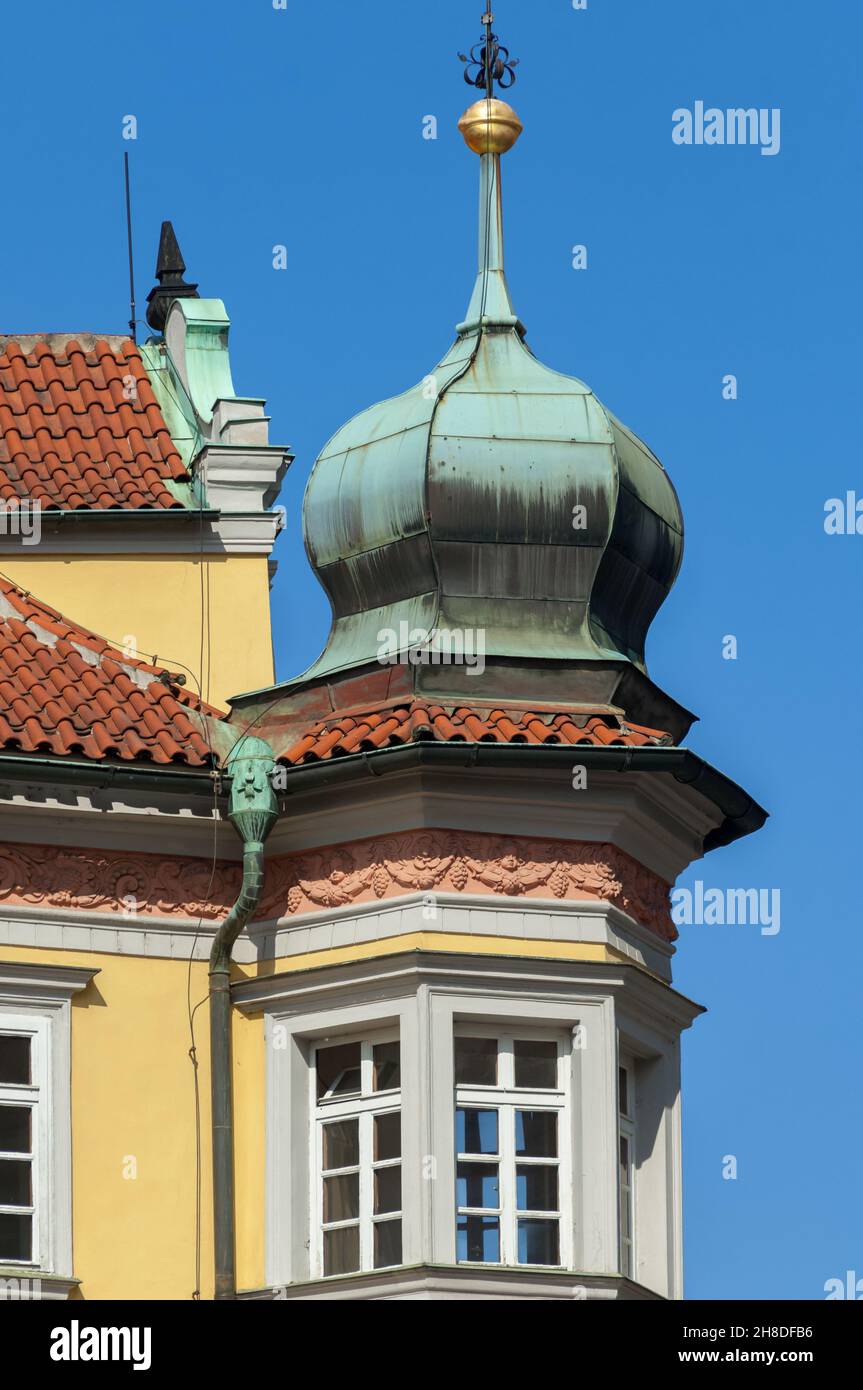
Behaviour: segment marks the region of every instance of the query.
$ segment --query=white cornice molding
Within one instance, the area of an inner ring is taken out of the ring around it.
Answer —
[[[28,1302],[67,1301],[82,1282],[74,1277],[65,1277],[56,1274],[43,1272],[33,1267],[11,1266],[0,1266],[0,1303],[19,1303]]]
[[[587,789],[574,792],[566,769],[558,767],[545,772],[532,768],[520,776],[508,770],[415,768],[325,788],[291,793],[287,809],[268,841],[268,853],[283,853],[417,829],[446,829],[591,843],[612,843],[671,884],[701,854],[704,836],[721,822],[721,813],[697,791],[676,782],[671,774],[590,771]],[[573,766],[578,764],[578,748],[572,748]]]
[[[0,557],[28,558],[50,556],[78,557],[91,556],[175,555],[216,556],[239,554],[270,556],[283,525],[282,510],[246,510],[235,506],[216,515],[189,510],[164,512],[163,516],[138,516],[133,512],[98,514],[88,518],[77,512],[74,520],[52,520],[50,513],[45,512],[39,546],[24,546],[19,538],[9,535],[0,535]]]
[[[263,511],[269,498],[276,494],[292,456],[285,448],[264,443],[234,442],[207,442],[196,458],[196,471],[203,477],[208,504],[215,509],[234,512],[249,511]]]
[[[403,1269],[389,1270],[245,1291],[238,1293],[240,1301],[364,1301],[409,1299],[442,1301],[472,1299],[491,1301],[514,1299],[521,1301],[541,1300],[590,1301],[662,1301],[662,1296],[621,1276],[474,1267],[418,1265]]]
[[[64,1002],[87,987],[95,976],[100,973],[98,968],[48,965],[41,962],[9,962],[0,958],[0,1001],[18,1001],[24,998],[46,1002]]]
[[[588,790],[575,792],[559,769],[517,776],[492,769],[440,770],[421,768],[324,789],[293,793],[267,844],[268,857],[426,829],[461,831],[586,843],[611,843],[670,884],[700,855],[703,837],[720,822],[720,814],[699,792],[675,782],[670,774],[591,772]],[[165,792],[87,791],[36,782],[17,784],[0,780],[0,836],[12,842],[37,842],[128,849],[131,836],[140,851],[207,857],[212,854],[212,798],[174,791],[166,777]],[[224,821],[219,828],[218,857],[233,860],[241,858],[241,845]]]
[[[38,844],[127,852],[131,849],[144,853],[211,859],[214,846],[213,797],[190,798],[179,793],[165,794],[101,791],[87,793],[76,788],[22,783],[14,795],[0,795],[0,843],[29,845]],[[242,844],[228,821],[218,821],[215,832],[217,859],[236,862],[242,858]],[[0,791],[9,792],[12,784],[0,781]]]
[[[532,940],[606,945],[663,981],[670,981],[673,947],[614,906],[601,901],[568,902],[454,893],[436,894],[437,916],[433,922],[423,918],[428,895],[413,893],[396,898],[255,923],[238,938],[233,955],[238,965],[253,966],[266,961],[289,962],[291,958],[361,944],[370,948],[416,932],[524,940],[525,955],[530,953]],[[157,958],[206,959],[222,917],[206,919],[139,914],[133,916],[106,910],[16,904],[0,901],[0,945],[49,948]]]
[[[665,1036],[676,1036],[702,1013],[704,1008],[633,964],[572,961],[546,958],[462,953],[439,950],[424,952],[402,952],[372,959],[346,962],[237,982],[231,986],[233,1004],[243,1013],[273,1012],[285,1017],[335,1007],[359,1007],[372,1001],[394,1000],[415,993],[422,986],[469,993],[474,996],[490,996],[502,990],[523,999],[571,1001],[573,994],[595,999],[615,997],[643,1023]]]
[[[609,946],[664,980],[670,980],[674,947],[615,906],[602,900],[531,899],[490,894],[443,892],[414,892],[390,899],[253,923],[246,934],[259,960],[285,960],[300,954],[310,954],[347,946],[384,942],[403,935],[421,933],[489,938],[520,939],[529,955],[532,941],[549,941]],[[428,897],[434,897],[435,917],[428,920]]]
[[[73,908],[44,908],[0,902],[0,954],[5,946],[84,952],[90,954],[132,956],[161,959],[205,960],[209,957],[212,941],[222,919],[168,918],[146,915],[124,917],[121,913]],[[237,964],[254,964],[257,957],[247,938],[241,937],[233,954]]]

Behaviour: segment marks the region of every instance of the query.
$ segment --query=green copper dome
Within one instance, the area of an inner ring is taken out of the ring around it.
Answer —
[[[481,155],[479,272],[468,314],[451,349],[423,381],[403,394],[363,411],[335,433],[315,463],[306,493],[304,519],[307,552],[332,604],[333,621],[327,647],[303,681],[378,661],[383,633],[482,630],[487,662],[626,662],[644,672],[644,644],[649,625],[674,582],[683,554],[683,520],[675,490],[655,455],[608,411],[582,382],[541,365],[524,342],[524,328],[513,311],[504,271],[499,154]]]

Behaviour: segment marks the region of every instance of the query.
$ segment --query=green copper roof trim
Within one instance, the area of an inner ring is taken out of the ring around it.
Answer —
[[[191,464],[200,446],[200,435],[193,409],[181,380],[175,370],[166,346],[162,339],[150,339],[139,346],[140,353],[169,433],[187,469],[191,470]]]
[[[171,318],[179,312],[185,320],[186,326],[184,345],[186,377],[189,395],[198,419],[205,424],[211,423],[214,403],[220,399],[235,399],[236,394],[231,375],[228,347],[230,323],[223,301],[217,299],[188,298],[175,301],[170,310],[166,327],[166,338],[171,339]]]
[[[480,158],[480,185],[479,206],[478,273],[465,321],[457,326],[459,337],[474,333],[481,327],[501,327],[515,329],[523,338],[525,329],[515,312],[512,304],[504,266],[504,238],[500,155],[485,153]]]

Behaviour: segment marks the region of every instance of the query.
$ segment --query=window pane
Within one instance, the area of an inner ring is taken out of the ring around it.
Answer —
[[[31,1043],[30,1037],[0,1035],[0,1083],[13,1084],[30,1084],[31,1080],[30,1055]]]
[[[331,1047],[320,1047],[316,1049],[317,1087],[317,1098],[340,1096],[359,1095],[361,1090],[361,1043],[349,1043]]]
[[[555,1165],[517,1165],[517,1208],[522,1211],[558,1211],[558,1171]]]
[[[31,1202],[31,1165],[29,1160],[0,1160],[0,1206],[29,1206]]]
[[[325,1276],[355,1272],[359,1269],[359,1226],[352,1226],[324,1232],[324,1272]]]
[[[376,1269],[400,1264],[402,1260],[402,1225],[401,1220],[388,1221],[376,1223],[374,1227],[374,1265]]]
[[[377,1162],[401,1157],[401,1111],[396,1111],[387,1114],[376,1116],[374,1122],[374,1157]]]
[[[374,1215],[401,1210],[401,1165],[377,1169],[374,1174]]]
[[[526,1264],[559,1265],[559,1246],[558,1221],[519,1219],[518,1224],[518,1263]]]
[[[621,1115],[630,1116],[629,1103],[629,1098],[628,1073],[625,1067],[619,1067],[619,1104]]]
[[[488,1164],[459,1162],[457,1168],[457,1203],[459,1207],[498,1209],[500,1205],[498,1164]]]
[[[557,1116],[554,1112],[538,1111],[516,1111],[516,1152],[518,1156],[533,1157],[557,1157]]]
[[[359,1217],[359,1173],[354,1173],[335,1177],[323,1178],[323,1219],[325,1223],[339,1222]]]
[[[32,1256],[32,1217],[28,1215],[16,1215],[0,1213],[0,1262],[7,1260],[30,1260]]]
[[[323,1126],[323,1169],[329,1170],[354,1166],[359,1163],[359,1143],[358,1120],[356,1118],[328,1123]]]
[[[621,1191],[620,1213],[621,1235],[622,1240],[626,1245],[631,1239],[632,1234],[631,1227],[631,1218],[629,1192]]]
[[[465,1037],[455,1037],[455,1084],[497,1085],[497,1067],[498,1045],[497,1040]]]
[[[457,1224],[457,1258],[459,1262],[469,1261],[498,1263],[500,1258],[499,1223],[497,1218],[474,1216],[459,1216]]]
[[[400,1045],[398,1041],[394,1041],[381,1044],[373,1045],[373,1090],[378,1091],[396,1089],[400,1088]]]
[[[27,1107],[0,1105],[0,1152],[30,1153],[30,1129],[31,1109]]]
[[[494,1110],[466,1108],[459,1108],[456,1112],[456,1148],[459,1153],[493,1154],[498,1152],[498,1112]]]
[[[558,1084],[558,1047],[556,1042],[516,1040],[514,1046],[515,1086],[533,1089],[555,1089]]]
[[[626,1136],[620,1136],[620,1209],[621,1239],[626,1240],[631,1239],[631,1178],[632,1180],[629,1142]]]

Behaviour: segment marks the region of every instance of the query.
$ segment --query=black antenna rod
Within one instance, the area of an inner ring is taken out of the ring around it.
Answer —
[[[134,278],[133,253],[132,222],[128,151],[124,155],[125,191],[130,290],[130,306],[131,314],[129,325],[132,341],[136,343],[136,308]]]
[[[485,66],[486,72],[486,95],[488,100],[492,100],[494,96],[494,84],[495,72],[493,59],[494,49],[494,36],[492,30],[492,25],[494,21],[494,13],[489,9],[484,14],[482,20],[486,28]]]

